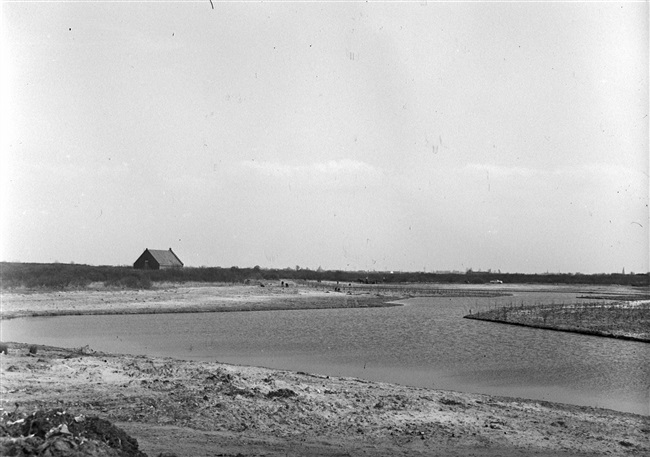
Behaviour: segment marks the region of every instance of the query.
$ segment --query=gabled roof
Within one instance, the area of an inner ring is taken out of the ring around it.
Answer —
[[[183,263],[175,254],[171,249],[167,250],[162,250],[146,249],[154,258],[158,262],[160,266],[168,266],[166,267],[175,266],[183,266]]]

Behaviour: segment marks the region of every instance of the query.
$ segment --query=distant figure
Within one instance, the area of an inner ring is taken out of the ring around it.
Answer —
[[[281,281],[281,287],[284,287],[284,283],[285,285],[284,281]]]

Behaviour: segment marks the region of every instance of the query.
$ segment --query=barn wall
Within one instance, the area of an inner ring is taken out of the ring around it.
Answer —
[[[158,263],[149,251],[145,251],[136,261],[134,264],[134,269],[145,269],[146,261],[148,261],[148,269],[156,269],[154,270],[160,269],[160,265]]]

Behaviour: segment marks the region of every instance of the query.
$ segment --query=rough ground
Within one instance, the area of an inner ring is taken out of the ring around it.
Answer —
[[[70,457],[148,457],[138,449],[137,440],[129,436],[123,431],[106,420],[94,416],[88,417],[81,415],[75,416],[61,409],[39,410],[27,415],[16,410],[4,413],[0,419],[0,455],[13,456],[33,455],[43,457],[65,456]]]
[[[215,312],[306,309],[341,308],[397,306],[395,300],[416,296],[436,296],[495,297],[511,294],[518,291],[544,291],[598,294],[609,293],[630,293],[630,288],[613,286],[520,285],[516,284],[500,285],[496,287],[481,285],[400,284],[382,285],[339,284],[334,282],[287,283],[283,281],[265,281],[242,285],[235,285],[216,283],[158,283],[150,289],[140,290],[106,287],[99,283],[94,283],[85,288],[60,291],[19,289],[3,290],[1,296],[1,317],[5,319],[34,316],[73,315]]]
[[[162,358],[94,353],[86,349],[66,349],[38,346],[30,353],[26,344],[8,343],[8,354],[0,355],[2,418],[4,423],[34,412],[56,408],[72,417],[97,417],[111,421],[138,441],[140,450],[153,457],[165,451],[183,456],[245,455],[270,456],[358,456],[498,456],[549,456],[650,455],[650,425],[648,417],[599,409],[408,387],[346,378],[329,378],[317,375],[207,362],[191,362]]]
[[[2,319],[32,316],[103,314],[126,314],[211,312],[336,308],[397,306],[388,302],[398,299],[400,295],[392,294],[388,291],[381,294],[371,293],[350,294],[335,292],[333,286],[327,290],[296,286],[282,287],[280,282],[276,281],[272,283],[250,285],[176,284],[164,284],[148,290],[118,289],[99,286],[77,290],[55,291],[7,291],[2,293]]]

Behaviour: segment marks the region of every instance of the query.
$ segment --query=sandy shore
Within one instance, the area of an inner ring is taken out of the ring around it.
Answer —
[[[252,285],[174,284],[160,285],[148,290],[114,289],[99,286],[80,290],[58,291],[38,291],[2,292],[2,318],[7,319],[19,317],[61,315],[133,314],[247,311],[371,307],[397,306],[393,301],[399,299],[403,294],[387,292],[377,293],[362,292],[353,294],[334,292],[334,286],[329,290],[304,287],[293,284],[288,287],[281,287],[281,282],[265,282],[263,287],[259,284]]]
[[[0,394],[3,419],[59,407],[75,415],[98,416],[113,422],[139,441],[141,450],[152,456],[168,451],[180,456],[223,455],[310,456],[438,455],[443,456],[552,456],[650,455],[650,417],[568,405],[407,387],[361,380],[214,363],[181,361],[167,358],[89,353],[89,349],[64,349],[38,346],[36,354],[30,354],[26,344],[9,343],[9,354],[0,355]],[[267,283],[249,286],[195,285],[166,285],[149,290],[118,290],[99,287],[75,291],[2,293],[2,318],[51,315],[226,311],[381,306],[393,306],[404,292],[369,293],[362,290],[350,294],[321,289]]]
[[[397,300],[415,296],[459,296],[483,298],[507,295],[523,291],[534,292],[607,293],[630,294],[630,288],[615,286],[522,285],[514,284],[494,286],[486,285],[440,285],[436,284],[376,285],[341,284],[339,293],[334,289],[340,285],[334,282],[312,283],[309,287],[304,284],[289,283],[289,287],[283,287],[280,281],[256,281],[249,285],[235,285],[208,283],[158,284],[147,290],[120,289],[105,287],[100,283],[78,290],[55,291],[23,290],[2,292],[0,316],[4,319],[24,317],[64,315],[132,314],[250,311],[398,306]]]
[[[151,456],[170,451],[180,456],[226,455],[307,456],[311,455],[496,456],[553,456],[648,455],[650,451],[650,422],[648,417],[606,410],[507,398],[408,387],[348,378],[337,378],[252,367],[235,366],[211,362],[190,362],[164,358],[106,354],[39,346],[36,354],[30,355],[26,344],[9,343],[9,355],[0,355],[2,406],[4,413],[17,410],[24,413],[57,407],[76,415],[98,416],[111,421],[138,440],[141,450]]]

